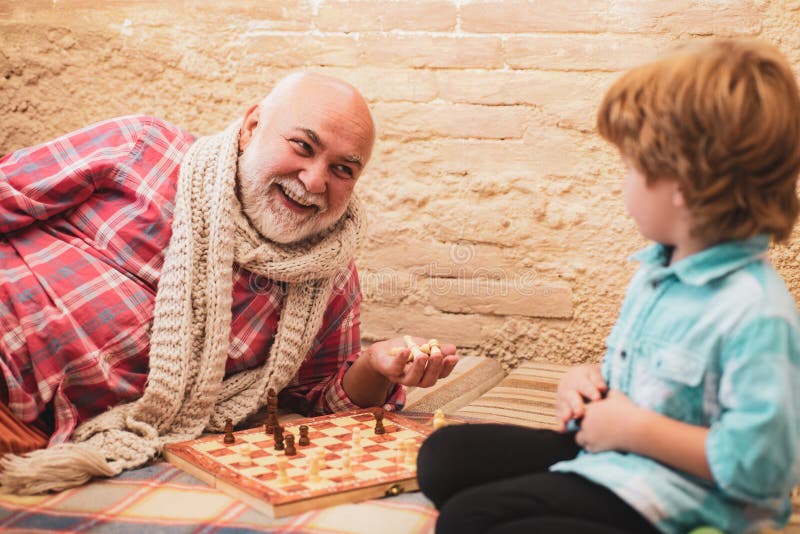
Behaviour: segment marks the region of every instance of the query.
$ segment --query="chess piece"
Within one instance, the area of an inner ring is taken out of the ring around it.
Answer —
[[[284,450],[284,441],[283,428],[279,425],[275,425],[274,430],[274,450]]]
[[[385,429],[383,424],[383,420],[384,414],[383,410],[380,409],[374,413],[375,423],[374,433],[377,435],[385,434]]]
[[[315,456],[309,459],[309,481],[316,482],[320,481],[319,470],[320,472],[319,456]]]
[[[309,430],[307,425],[299,425],[299,435],[298,446],[309,446],[310,442],[308,435],[308,430]]]
[[[345,476],[352,476],[353,473],[352,468],[352,460],[350,451],[345,450],[342,454],[342,468]]]
[[[285,456],[293,456],[297,454],[294,442],[294,437],[292,433],[288,433],[284,436],[285,446]]]
[[[432,338],[429,342],[430,348],[430,355],[433,356],[443,356],[443,353],[442,353],[437,340]]]
[[[327,466],[325,457],[326,453],[323,449],[318,449],[315,454],[315,458],[318,464],[319,468],[324,470]]]
[[[270,388],[268,391],[267,404],[267,418],[265,422],[265,433],[270,434],[274,434],[274,427],[278,424],[277,411],[277,395],[274,389]]]
[[[231,444],[235,443],[235,438],[233,434],[233,428],[232,419],[228,418],[226,421],[224,429],[224,433],[223,444]]]
[[[447,425],[447,421],[446,421],[444,413],[441,409],[437,409],[434,413],[432,425],[435,431]]]
[[[287,484],[290,480],[287,474],[288,462],[287,458],[280,458],[277,460],[278,476],[278,482],[281,484]]]
[[[239,464],[243,466],[253,466],[253,461],[251,456],[253,451],[253,445],[248,443],[244,443],[239,447],[240,457]]]
[[[352,446],[353,454],[359,454],[362,452],[361,441],[361,428],[354,428],[352,431]]]

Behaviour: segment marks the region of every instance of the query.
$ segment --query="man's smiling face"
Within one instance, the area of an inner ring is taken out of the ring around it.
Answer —
[[[278,243],[293,243],[313,236],[335,224],[345,212],[357,180],[370,156],[374,137],[374,126],[366,104],[360,94],[347,84],[328,77],[310,74],[303,74],[290,77],[281,82],[265,100],[247,112],[240,136],[240,148],[243,152],[238,161],[238,179],[243,209],[255,227],[265,237]]]

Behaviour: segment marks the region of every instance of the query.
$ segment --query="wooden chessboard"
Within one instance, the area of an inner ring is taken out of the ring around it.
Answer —
[[[324,507],[417,490],[415,452],[433,429],[391,412],[385,412],[383,422],[386,433],[374,435],[374,408],[348,412],[281,423],[285,430],[298,438],[300,424],[308,425],[310,444],[305,446],[296,445],[297,454],[292,457],[274,449],[274,438],[265,433],[263,426],[234,433],[235,443],[224,445],[222,434],[166,445],[164,452],[165,459],[179,468],[228,494],[273,517],[281,517]],[[309,462],[318,452],[323,451],[326,466],[319,471],[319,480],[313,481],[309,474]],[[287,458],[289,466],[285,471],[290,481],[280,483],[277,463],[280,458]],[[251,466],[242,456],[242,444],[251,444]],[[360,428],[360,447],[354,451],[352,437],[354,428]],[[401,444],[413,439],[413,457],[403,453]],[[342,452],[350,450],[351,462],[350,472],[344,469]]]

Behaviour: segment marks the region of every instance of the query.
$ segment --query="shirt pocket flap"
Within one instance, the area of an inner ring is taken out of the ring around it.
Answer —
[[[705,369],[704,361],[694,353],[681,346],[673,345],[660,345],[655,347],[652,361],[654,366],[655,373],[664,378],[693,387],[699,385],[703,377]]]

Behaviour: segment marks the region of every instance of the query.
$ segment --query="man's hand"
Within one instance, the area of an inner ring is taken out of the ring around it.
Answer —
[[[587,402],[600,400],[608,389],[600,371],[599,365],[583,365],[572,368],[566,372],[559,383],[557,394],[556,412],[557,428],[559,432],[565,432],[568,421],[584,417]]]
[[[439,344],[441,354],[431,355],[422,353],[409,362],[410,351],[406,346],[403,337],[392,339],[375,343],[369,347],[368,351],[371,367],[379,374],[385,377],[392,383],[398,383],[406,386],[427,387],[433,386],[439,379],[447,377],[451,372],[458,361],[455,344]],[[419,345],[424,344],[427,340],[422,338],[412,337],[413,341]]]
[[[585,406],[585,413],[580,426],[580,430],[576,433],[575,440],[578,445],[590,452],[599,452],[609,450],[627,451],[631,450],[631,439],[635,430],[641,423],[645,410],[632,402],[625,394],[618,390],[610,390],[604,399],[593,402]]]
[[[458,361],[455,345],[443,343],[439,345],[441,354],[433,356],[424,354],[409,361],[410,351],[407,347],[403,337],[374,343],[362,352],[360,356],[346,372],[343,379],[342,386],[350,399],[355,404],[362,407],[382,405],[386,400],[388,394],[394,383],[409,386],[430,387],[440,379],[448,376]],[[422,344],[426,341],[421,338],[412,338],[415,343]]]

